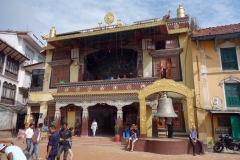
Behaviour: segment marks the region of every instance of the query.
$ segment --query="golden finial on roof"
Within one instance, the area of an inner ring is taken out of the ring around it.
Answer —
[[[113,23],[113,22],[115,18],[113,13],[109,12],[105,15],[104,20],[109,26],[111,23]]]
[[[49,37],[51,38],[56,37],[56,32],[55,27],[52,27],[51,31],[50,29]]]
[[[182,4],[179,4],[179,8],[177,10],[177,16],[178,18],[185,17],[185,10],[182,6]]]
[[[41,36],[43,40],[46,40],[50,37],[48,35],[44,34],[41,32],[40,31],[41,35]]]
[[[97,24],[99,24],[99,26],[95,28],[94,27],[94,31],[98,31],[102,30],[102,22],[101,22]]]
[[[117,27],[121,27],[125,25],[120,21],[122,20],[117,20],[118,22],[117,23]]]

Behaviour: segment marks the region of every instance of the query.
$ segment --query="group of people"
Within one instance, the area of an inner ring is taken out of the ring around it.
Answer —
[[[57,160],[60,160],[60,157],[62,153],[64,151],[63,160],[67,160],[67,157],[69,153],[70,155],[70,160],[72,160],[73,156],[73,154],[71,150],[72,144],[73,127],[69,128],[68,129],[68,124],[67,122],[63,122],[60,132],[58,132],[56,131],[56,127],[53,125],[49,126],[49,131],[51,135],[49,137],[49,142],[48,140],[46,159],[49,160],[55,160],[56,156],[57,158]]]
[[[14,146],[12,141],[4,140],[0,140],[0,151],[1,153],[5,153],[8,159],[11,160],[26,160],[26,158],[24,154],[24,152],[26,152],[30,153],[30,157],[30,159],[33,159],[33,155],[35,154],[37,160],[42,159],[38,157],[38,144],[40,140],[40,136],[43,124],[39,123],[38,128],[34,129],[34,124],[30,124],[29,128],[25,131],[25,137],[22,142],[26,142],[26,149],[22,151],[18,146]],[[53,125],[49,126],[49,132],[50,134],[47,149],[46,159],[49,160],[55,160],[56,156],[58,160],[60,160],[61,155],[64,151],[63,160],[67,160],[67,157],[69,153],[70,155],[70,160],[72,160],[73,156],[73,154],[71,150],[72,145],[72,141],[73,129],[72,127],[68,129],[68,123],[64,122],[60,131],[61,132],[56,132],[56,127]],[[128,140],[128,144],[126,148],[127,150],[128,148],[130,152],[133,152],[134,146],[134,145],[137,141],[139,139],[140,135],[137,125],[133,124],[131,125],[130,132],[131,136]],[[197,134],[196,127],[192,125],[192,129],[189,132],[189,139],[192,145],[193,149],[193,155],[196,156],[196,143],[198,143],[200,148],[200,153],[204,154],[202,144],[197,138]],[[97,124],[96,120],[94,119],[92,123],[91,128],[93,132],[93,138],[95,135],[95,133],[98,127]],[[165,124],[170,124],[170,119],[167,119],[167,123]],[[31,154],[30,152],[31,146],[31,144],[33,144],[33,148],[31,152]],[[4,143],[11,143],[10,147]],[[171,138],[173,137],[168,137]]]
[[[120,75],[115,76],[117,77],[109,77],[108,79],[112,80],[115,79],[121,79],[132,78],[136,78],[136,77],[131,71],[128,75],[124,74],[120,76]],[[140,74],[137,76],[138,78],[142,77]]]

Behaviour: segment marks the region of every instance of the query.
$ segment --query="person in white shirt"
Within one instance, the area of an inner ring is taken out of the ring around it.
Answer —
[[[9,160],[27,160],[26,157],[22,151],[21,148],[20,148],[17,146],[8,146],[5,144],[0,144],[0,151],[1,153],[5,153],[8,159]]]
[[[43,124],[41,122],[40,124],[39,122],[38,127],[37,129],[34,129],[34,133],[32,137],[33,147],[32,152],[31,152],[29,160],[32,160],[33,158],[34,153],[36,157],[36,160],[40,160],[41,158],[38,157],[38,144],[40,140],[40,137]]]
[[[95,137],[96,129],[98,129],[98,126],[96,120],[94,119],[91,125],[91,127],[93,134],[93,139]]]
[[[25,151],[29,152],[31,147],[32,139],[34,132],[33,133],[34,125],[35,124],[30,124],[29,128],[25,131],[25,135],[23,139],[23,144],[25,141],[25,137],[26,139],[26,145],[27,145],[25,150],[22,152],[27,152]]]

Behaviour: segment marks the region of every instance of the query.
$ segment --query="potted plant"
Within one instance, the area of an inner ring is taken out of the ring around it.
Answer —
[[[114,127],[115,133],[114,142],[120,142],[119,128],[119,125],[117,123]]]

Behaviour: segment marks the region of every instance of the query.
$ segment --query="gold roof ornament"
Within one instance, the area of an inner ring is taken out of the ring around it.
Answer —
[[[180,18],[185,17],[185,10],[182,6],[182,4],[179,4],[179,8],[177,10],[177,17]]]
[[[101,22],[97,24],[99,24],[99,26],[95,28],[94,27],[94,31],[98,31],[102,30],[102,22]]]
[[[41,32],[40,31],[41,35],[41,36],[43,40],[46,40],[50,37],[48,35],[44,34]]]
[[[55,27],[52,27],[51,31],[50,29],[49,37],[51,38],[56,37],[56,32]]]
[[[118,22],[117,23],[117,27],[123,27],[125,25],[120,21],[122,20],[117,20]]]
[[[109,12],[105,15],[104,20],[108,25],[109,25],[114,22],[114,20],[115,18],[113,13]]]

